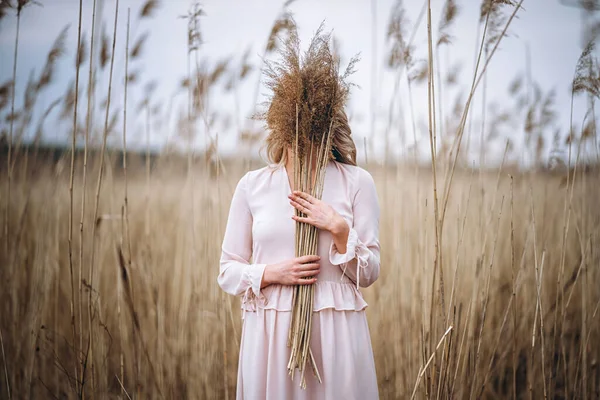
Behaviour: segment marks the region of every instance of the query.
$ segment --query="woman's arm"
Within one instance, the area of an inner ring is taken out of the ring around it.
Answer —
[[[368,287],[378,279],[380,270],[379,219],[380,211],[375,184],[371,175],[363,169],[357,169],[357,191],[353,201],[353,226],[349,231],[345,251],[339,248],[337,243],[333,242],[330,248],[330,262],[341,267],[346,275],[359,286]]]
[[[346,221],[338,213],[338,217],[330,230],[332,235],[333,243],[340,253],[346,253],[347,249],[347,243],[350,232],[350,228]]]
[[[329,255],[330,261],[333,265],[339,265],[347,276],[359,286],[366,287],[370,285],[378,278],[380,268],[379,261],[380,257],[379,240],[379,217],[380,211],[374,182],[370,174],[362,169],[357,169],[356,183],[357,189],[352,205],[354,226],[350,228],[345,220],[329,205],[305,193],[296,191],[290,196],[290,203],[297,209],[306,215],[306,217],[292,216],[294,220],[307,223],[332,233],[332,242]]]
[[[250,290],[259,298],[261,294],[259,290],[271,284],[295,285],[300,284],[311,284],[316,282],[316,276],[319,272],[319,257],[314,255],[300,257],[274,264],[250,264],[249,260],[252,255],[252,214],[247,202],[247,185],[248,175],[246,174],[239,182],[235,190],[231,203],[222,249],[218,282],[222,289],[230,294],[240,296],[244,294],[248,295]]]
[[[231,203],[222,248],[220,263],[220,272],[218,278],[218,282],[221,288],[226,292],[233,295],[240,296],[250,290],[258,297],[260,294],[261,284],[266,264],[250,264],[249,260],[252,255],[252,215],[248,205],[247,196],[247,187],[248,173],[240,179],[236,188]]]

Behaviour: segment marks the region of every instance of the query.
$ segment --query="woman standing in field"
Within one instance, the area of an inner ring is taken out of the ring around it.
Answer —
[[[294,136],[297,142],[298,119],[308,118],[297,109],[298,92],[311,113],[319,111],[320,91],[332,89],[325,82],[329,76],[318,76],[324,61],[334,64],[334,59],[329,50],[328,37],[317,33],[300,67],[297,37],[293,31],[283,54],[288,68],[270,69],[271,85],[274,93],[265,116],[269,132],[266,144],[269,166],[245,174],[238,183],[232,199],[222,249],[218,282],[223,290],[233,295],[242,296],[243,326],[238,370],[237,399],[378,399],[377,381],[369,331],[365,311],[367,305],[358,288],[370,286],[378,277],[380,268],[379,227],[379,206],[374,182],[370,174],[356,165],[356,150],[343,106],[347,92],[336,75],[333,89],[343,94],[343,101],[330,112],[331,153],[324,165],[324,188],[320,199],[295,189]],[[322,383],[311,373],[306,373],[306,390],[302,388],[288,376],[288,332],[290,328],[295,285],[315,285],[310,346]],[[295,226],[297,220],[319,228],[317,255],[295,257]],[[309,146],[319,145],[309,141]]]

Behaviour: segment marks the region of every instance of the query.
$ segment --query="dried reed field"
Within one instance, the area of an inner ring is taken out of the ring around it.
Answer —
[[[0,19],[17,18],[12,75],[0,79],[0,398],[234,399],[242,324],[239,299],[225,294],[217,284],[222,239],[233,189],[244,172],[265,165],[253,153],[266,132],[236,127],[240,148],[250,151],[238,157],[222,158],[209,100],[217,88],[237,93],[237,85],[264,67],[250,64],[247,51],[237,66],[225,61],[199,66],[201,4],[195,3],[182,21],[188,24],[187,51],[188,71],[173,94],[185,99],[183,105],[155,98],[156,82],[145,74],[142,60],[151,21],[163,2],[146,0],[138,10],[123,9],[117,0],[105,2],[111,20],[97,21],[94,13],[91,27],[82,26],[83,0],[79,0],[79,26],[62,30],[49,50],[43,67],[31,74],[20,102],[15,94],[21,15],[44,1],[18,0],[0,3]],[[406,90],[409,129],[401,132],[406,157],[379,156],[360,146],[362,166],[374,176],[380,203],[381,278],[363,291],[366,302],[381,399],[600,399],[600,167],[594,103],[600,96],[600,69],[595,56],[595,39],[590,40],[574,63],[571,98],[587,96],[589,105],[583,121],[574,120],[573,105],[568,135],[547,138],[556,123],[555,94],[520,76],[506,81],[514,104],[504,105],[475,126],[469,113],[488,104],[474,94],[486,89],[486,71],[524,1],[482,0],[473,75],[466,88],[456,84],[459,71],[439,63],[440,48],[451,45],[452,27],[463,4],[444,0],[440,23],[432,22],[430,0],[426,0],[415,24],[409,22],[401,1],[395,1],[389,15],[385,63],[396,74],[395,96]],[[498,139],[497,127],[519,123],[526,138],[519,149],[508,137],[499,167],[474,169],[468,147],[480,145],[480,162],[484,165],[487,144]],[[282,41],[295,27],[287,0],[262,47],[263,58],[276,58]],[[66,87],[57,87],[58,62],[68,54],[67,34],[77,39],[67,73],[74,78]],[[49,148],[42,139],[52,123],[65,130],[63,147]],[[426,121],[415,121],[413,92],[427,91]],[[151,131],[167,131],[175,139],[158,152],[150,147]],[[550,169],[543,156],[550,147],[565,156]],[[412,41],[417,30],[427,31],[427,48],[416,49]],[[387,150],[390,133],[396,134],[394,104],[389,104],[390,116],[385,138]],[[136,131],[146,139],[142,151],[127,147]],[[426,143],[430,157],[425,163],[418,161],[416,143]],[[520,152],[532,159],[530,168],[519,168]],[[49,104],[39,100],[49,93],[65,93]],[[581,1],[591,11],[600,10],[600,1]],[[117,26],[119,12],[127,15],[127,26]],[[206,144],[200,152],[194,146],[200,139]],[[458,95],[451,105],[446,101],[452,92]],[[130,121],[143,125],[132,133]],[[285,118],[280,126],[298,126]]]
[[[599,254],[597,248],[600,220],[597,202],[599,179],[597,175],[576,175],[573,185],[565,186],[560,175],[459,172],[455,190],[449,201],[443,245],[443,296],[432,276],[434,240],[431,171],[408,168],[386,169],[368,166],[377,183],[382,209],[381,225],[382,273],[377,283],[364,291],[382,398],[410,398],[420,376],[417,398],[433,397],[456,398],[535,398],[597,398],[600,391]],[[100,201],[100,212],[93,229],[93,188],[88,194],[81,272],[79,268],[79,234],[74,234],[74,294],[76,338],[74,342],[70,310],[72,294],[68,255],[68,175],[47,165],[35,177],[15,177],[10,225],[15,233],[8,238],[8,252],[2,251],[3,278],[1,283],[3,366],[13,398],[72,397],[83,366],[85,395],[104,398],[135,396],[141,398],[231,398],[234,393],[241,320],[239,299],[224,295],[216,283],[221,240],[233,187],[248,165],[228,165],[211,176],[200,163],[193,183],[158,161],[148,188],[143,167],[129,176],[129,219],[123,219],[124,176],[109,168]],[[7,398],[6,379],[2,379],[2,398]],[[428,332],[432,320],[435,335]]]

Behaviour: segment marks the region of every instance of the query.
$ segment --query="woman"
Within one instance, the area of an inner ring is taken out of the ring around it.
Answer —
[[[232,201],[222,248],[219,282],[221,288],[232,295],[243,296],[242,307],[244,315],[238,374],[237,399],[377,399],[378,395],[375,367],[365,312],[366,304],[357,287],[369,287],[380,275],[378,230],[379,208],[374,182],[370,174],[356,165],[356,151],[345,114],[338,119],[337,127],[332,133],[334,159],[327,164],[322,201],[293,189],[293,152],[276,141],[267,139],[271,165],[245,174],[238,183]],[[294,285],[315,284],[311,347],[323,382],[319,383],[311,373],[307,374],[307,387],[304,391],[287,374],[289,352],[287,341]],[[320,228],[318,256],[294,257],[295,219],[294,207],[308,215],[302,221]]]
[[[300,56],[297,32],[293,28],[282,52],[283,61],[267,70],[273,94],[265,118],[269,132],[266,143],[270,164],[266,167],[246,173],[239,182],[233,195],[223,243],[218,282],[222,289],[233,295],[242,296],[243,324],[238,371],[237,399],[355,399],[366,400],[378,398],[377,380],[365,310],[367,306],[358,288],[372,285],[379,275],[379,208],[374,182],[370,174],[356,165],[356,150],[344,108],[350,85],[344,80],[352,72],[353,60],[344,74],[339,75],[337,59],[329,50],[329,35],[322,35],[320,27],[304,56]],[[314,285],[310,348],[322,383],[309,371],[305,375],[305,390],[288,375],[289,348],[288,341],[295,285]],[[294,157],[298,154],[305,166],[311,165],[307,159],[322,153],[314,148],[330,149],[325,167],[323,191],[320,200],[294,188]],[[313,225],[319,229],[317,254],[297,258],[295,239],[297,221]]]

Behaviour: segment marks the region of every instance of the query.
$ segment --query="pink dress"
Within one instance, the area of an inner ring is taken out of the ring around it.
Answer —
[[[322,200],[332,206],[351,226],[345,255],[338,252],[328,231],[320,231],[317,255],[321,256],[320,271],[315,288],[311,348],[323,381],[319,383],[307,364],[306,389],[299,388],[299,373],[291,380],[287,368],[290,353],[287,343],[291,314],[293,286],[271,285],[261,289],[261,280],[266,265],[294,258],[295,221],[291,218],[295,211],[288,199],[290,187],[286,170],[282,165],[268,166],[248,173],[241,178],[233,196],[223,243],[218,282],[223,290],[233,295],[242,296],[243,324],[238,370],[237,399],[251,400],[310,399],[355,399],[365,400],[378,398],[377,378],[365,310],[367,305],[358,288],[370,286],[378,277],[380,268],[379,227],[379,207],[374,182],[370,174],[362,168],[331,161],[327,166]]]

